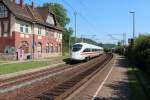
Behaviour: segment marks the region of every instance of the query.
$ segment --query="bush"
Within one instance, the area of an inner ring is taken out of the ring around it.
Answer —
[[[107,48],[104,48],[104,52],[109,53],[107,52],[111,52],[111,49]]]
[[[115,52],[121,55],[124,55],[124,46],[117,46],[115,50]]]
[[[136,66],[137,66],[144,71],[148,72],[149,74],[150,72],[150,66],[149,68],[150,64],[150,35],[141,35],[135,40],[134,45],[135,46],[131,46],[127,47],[126,51],[126,55],[129,60],[133,62],[132,63],[136,64]]]

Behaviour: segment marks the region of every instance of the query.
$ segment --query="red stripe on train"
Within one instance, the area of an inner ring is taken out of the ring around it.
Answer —
[[[91,52],[83,52],[79,55],[87,55],[92,54],[90,55],[94,54],[98,54],[99,53]]]

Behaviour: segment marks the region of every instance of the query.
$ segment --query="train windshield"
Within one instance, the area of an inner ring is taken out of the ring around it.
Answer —
[[[80,44],[75,44],[77,45],[73,45],[73,47],[72,51],[75,52],[76,52],[82,49],[82,45]]]

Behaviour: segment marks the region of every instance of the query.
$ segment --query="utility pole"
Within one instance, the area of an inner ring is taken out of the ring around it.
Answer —
[[[32,58],[34,61],[35,57],[35,36],[34,32],[35,22],[33,22],[32,25]]]
[[[77,13],[78,12],[74,11],[74,15],[75,25],[74,30],[75,28],[75,44],[77,41],[77,35],[76,37],[77,33]]]
[[[71,40],[71,36],[69,34],[69,46],[68,44],[69,48],[69,57],[71,54],[71,47],[70,49],[71,43],[70,44]]]
[[[123,33],[123,45],[126,45],[126,33]]]
[[[84,42],[84,39],[82,34],[81,37],[81,42]]]
[[[135,38],[135,12],[128,12],[132,14],[133,20],[133,41]]]

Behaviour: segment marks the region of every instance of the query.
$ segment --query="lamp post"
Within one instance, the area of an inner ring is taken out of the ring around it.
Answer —
[[[130,12],[128,13],[132,14],[133,20],[133,41],[135,38],[135,12]]]
[[[75,44],[77,42],[76,35],[77,31],[76,33],[77,23],[77,17],[76,19],[77,16],[77,12],[75,10],[74,14],[75,26]]]

